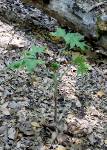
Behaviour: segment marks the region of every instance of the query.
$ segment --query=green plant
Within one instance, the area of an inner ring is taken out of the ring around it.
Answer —
[[[51,69],[53,72],[52,77],[54,85],[53,100],[54,98],[54,122],[57,123],[57,105],[58,91],[58,81],[59,83],[58,78],[58,70],[60,66],[60,64],[56,62],[53,62],[51,65]]]
[[[45,48],[46,47],[41,47],[35,46],[33,45],[30,49],[29,51],[25,51],[20,60],[14,62],[8,66],[9,68],[13,69],[17,69],[21,68],[22,69],[26,69],[27,71],[31,73],[33,71],[34,71],[37,66],[45,63],[42,59],[38,59],[37,54],[42,53],[44,52]]]
[[[54,36],[63,38],[67,46],[68,45],[71,46],[69,47],[73,49],[73,48],[77,47],[84,51],[85,51],[88,46],[85,44],[84,40],[84,36],[78,33],[69,33],[71,32],[67,33],[66,33],[64,29],[60,28],[56,28],[58,29],[54,32],[51,32],[51,35]]]
[[[56,28],[58,29],[54,32],[51,32],[51,35],[54,36],[58,37],[63,38],[66,44],[66,46],[67,46],[71,47],[69,48],[72,49],[76,47],[78,47],[80,50],[85,51],[89,49],[89,46],[85,43],[84,38],[84,36],[78,33],[66,33],[64,29],[60,28]],[[76,57],[71,56],[73,57],[72,62],[73,63],[76,65],[77,65],[77,72],[78,74],[82,74],[82,75],[86,73],[91,67],[87,62],[84,56],[80,55]]]
[[[86,58],[82,56],[78,56],[73,58],[73,62],[76,66],[77,64],[77,74],[79,74],[83,75],[87,73],[90,68],[91,70],[91,67],[87,62]]]
[[[20,68],[25,69],[29,72],[32,73],[38,65],[44,64],[46,62],[41,59],[39,59],[38,54],[43,53],[45,49],[45,47],[41,47],[35,46],[33,45],[30,49],[29,51],[25,51],[20,60],[16,61],[9,65],[9,68],[14,69],[18,69]],[[83,40],[83,36],[78,33],[66,33],[64,29],[58,28],[56,32],[50,34],[54,35],[52,36],[57,36],[62,37],[65,41],[67,43],[65,44],[70,46],[70,48],[78,47],[82,50],[84,51],[87,46]],[[59,80],[58,76],[58,72],[60,65],[60,64],[55,61],[54,63],[51,63],[50,68],[52,72],[52,76],[54,87],[53,100],[54,98],[54,122],[57,123],[57,107],[58,89]],[[83,74],[87,72],[90,66],[86,63],[86,59],[82,56],[78,56],[74,58],[73,59],[70,63],[72,62],[76,64],[78,67],[78,74]],[[66,73],[67,72],[69,68],[67,68],[67,70],[63,73]],[[64,74],[61,76],[62,77]]]
[[[51,32],[51,35],[57,37],[63,38],[65,42],[66,46],[70,47],[70,49],[72,49],[76,47],[80,48],[82,51],[86,51],[89,47],[88,46],[85,42],[84,40],[84,36],[80,35],[82,34],[76,33],[66,33],[64,29],[60,28],[56,28],[58,29],[54,32]],[[80,56],[73,57],[72,61],[70,61],[70,63],[74,63],[77,67],[77,72],[78,74],[82,74],[82,75],[86,73],[91,67],[87,62],[85,58],[85,57],[82,56],[82,55],[78,55]],[[58,66],[56,61],[53,65],[54,70],[55,68],[54,73],[53,79],[54,83],[54,96],[55,108],[54,119],[56,123],[57,121],[57,103],[58,87],[58,74],[57,72],[59,68],[59,64]],[[69,70],[69,66],[67,69],[61,77]]]

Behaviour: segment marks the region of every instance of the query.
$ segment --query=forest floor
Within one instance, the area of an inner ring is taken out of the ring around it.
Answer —
[[[39,29],[32,31],[25,29],[21,29],[5,23],[0,21],[0,150],[50,150],[48,149],[55,150],[107,150],[107,59],[102,56],[91,56],[88,58],[90,65],[91,63],[92,68],[86,75],[82,76],[77,76],[76,71],[76,67],[71,64],[70,68],[62,78],[59,84],[59,92],[57,108],[58,108],[58,120],[59,132],[60,133],[56,134],[55,129],[52,125],[53,124],[54,112],[53,89],[51,86],[53,82],[52,78],[48,74],[45,66],[40,67],[36,72],[31,75],[28,74],[23,70],[14,71],[6,69],[6,66],[15,60],[19,59],[22,52],[30,48],[34,44],[40,46],[46,46],[48,47],[44,55],[47,61],[55,59],[61,64],[59,71],[61,74],[67,67],[67,56],[59,56],[59,49],[63,47],[63,43],[50,39],[46,30]]]

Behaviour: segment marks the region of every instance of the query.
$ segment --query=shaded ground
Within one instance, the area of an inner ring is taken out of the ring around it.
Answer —
[[[41,45],[48,45],[49,49],[46,50],[45,56],[47,60],[51,60],[55,57],[62,64],[60,68],[60,73],[64,72],[67,66],[62,61],[67,58],[58,56],[58,48],[61,48],[62,44],[53,42],[46,37],[46,33],[44,30],[42,34],[37,34],[39,30],[32,32],[28,32],[26,33],[22,30],[15,28],[4,23],[0,21],[0,71],[0,137],[0,149],[23,150],[23,149],[40,150],[46,150],[51,149],[60,150],[64,150],[68,149],[73,150],[105,150],[107,147],[107,59],[103,60],[98,63],[94,62],[90,64],[94,67],[86,76],[81,77],[76,75],[76,68],[73,66],[70,67],[69,71],[65,74],[60,82],[59,87],[58,109],[59,127],[59,133],[55,141],[53,141],[55,132],[55,128],[49,125],[53,123],[53,115],[54,109],[53,98],[53,94],[51,86],[53,82],[45,70],[46,66],[41,67],[37,70],[36,75],[29,76],[26,72],[21,70],[17,71],[5,70],[6,65],[19,58],[22,51],[29,48],[32,44]],[[43,39],[43,33],[45,34]]]

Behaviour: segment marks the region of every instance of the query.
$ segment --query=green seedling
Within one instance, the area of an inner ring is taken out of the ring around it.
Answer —
[[[8,67],[14,70],[19,69],[24,69],[30,73],[31,73],[36,70],[34,69],[36,68],[43,64],[45,64],[45,61],[44,61],[38,57],[38,54],[44,53],[45,47],[41,47],[35,46],[33,45],[30,49],[30,50],[24,52],[24,54],[20,57],[22,58],[18,60],[9,65]],[[56,32],[50,34],[54,35],[52,36],[57,36],[63,38],[65,40],[65,44],[70,46],[70,48],[74,48],[77,47],[84,51],[85,51],[86,47],[88,46],[85,44],[84,37],[78,33],[66,33],[64,29],[58,28]],[[59,80],[58,76],[58,72],[60,65],[60,64],[55,61],[54,63],[51,63],[50,68],[52,72],[52,76],[54,87],[53,100],[54,98],[54,122],[57,123],[57,107],[58,89]],[[78,74],[83,74],[87,72],[90,67],[86,62],[86,58],[85,60],[83,56],[78,56],[74,58],[73,59],[70,63],[72,62],[73,63],[78,66],[78,71],[77,69]],[[64,73],[65,73],[69,70],[67,69]]]
[[[69,46],[71,50],[72,49],[76,47],[80,49],[81,51],[85,51],[89,49],[89,46],[85,43],[84,38],[84,36],[78,33],[66,33],[64,29],[60,28],[56,28],[58,29],[54,32],[51,32],[51,35],[54,36],[63,38],[65,42],[66,46]],[[82,75],[86,73],[91,67],[86,61],[86,60],[83,56],[79,55],[81,56],[74,57],[72,60],[72,64],[73,62],[77,67],[77,72],[78,74],[82,74]]]
[[[72,49],[76,47],[80,48],[80,50],[85,51],[86,51],[87,46],[88,47],[84,40],[84,36],[78,33],[69,33],[71,32],[67,33],[66,33],[64,29],[60,28],[56,28],[58,29],[54,32],[51,32],[51,35],[54,36],[63,38],[66,44],[67,45],[71,47],[69,48],[73,48]]]

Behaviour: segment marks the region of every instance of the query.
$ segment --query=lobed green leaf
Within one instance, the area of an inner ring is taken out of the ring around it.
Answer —
[[[54,36],[60,37],[64,37],[66,34],[65,30],[61,28],[56,28],[58,29],[54,32],[51,32],[51,35]]]
[[[86,59],[82,56],[78,56],[74,58],[73,57],[73,61],[76,66],[77,64],[77,74],[82,74],[80,75],[86,74],[91,67],[86,61]]]
[[[38,47],[33,45],[30,50],[25,52],[21,60],[19,60],[15,62],[14,62],[8,66],[9,68],[14,69],[24,68],[29,72],[35,71],[33,70],[39,65],[43,64],[45,62],[40,59],[37,59],[35,55],[37,54],[35,53],[40,53],[44,52],[45,48],[46,47]]]
[[[55,31],[57,32],[51,32],[52,36],[62,37],[65,41],[67,45],[70,45],[70,48],[74,48],[77,47],[84,51],[85,49],[86,51],[86,47],[89,47],[85,44],[84,40],[84,36],[78,33],[66,33],[64,29],[60,28],[59,28]]]

